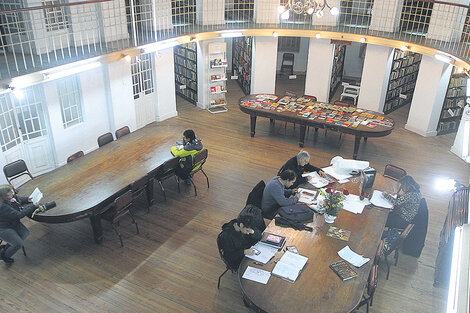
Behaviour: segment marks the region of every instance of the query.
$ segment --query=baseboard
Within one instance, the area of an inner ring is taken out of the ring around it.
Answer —
[[[410,124],[406,124],[405,127],[405,129],[409,130],[420,135],[424,137],[432,137],[437,135],[437,131],[427,131],[427,132],[414,127],[409,125]]]
[[[175,117],[179,114],[178,113],[176,110],[174,112],[170,112],[166,114],[159,116],[156,117],[156,121],[159,122],[163,121],[170,118]]]

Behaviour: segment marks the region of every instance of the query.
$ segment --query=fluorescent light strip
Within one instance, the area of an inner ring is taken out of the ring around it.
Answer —
[[[435,58],[440,61],[447,63],[451,63],[452,61],[452,59],[451,58],[441,54],[435,54]]]
[[[75,74],[93,69],[98,67],[101,66],[101,63],[96,61],[97,62],[93,62],[83,65],[70,68],[59,71],[55,71],[52,73],[46,73],[45,75],[45,79],[48,80],[53,80],[61,78]]]
[[[447,313],[453,313],[457,312],[458,296],[460,280],[461,263],[462,245],[462,236],[463,230],[462,226],[455,227],[454,237],[452,259],[452,264],[451,268],[449,286],[447,302]]]
[[[469,154],[469,140],[470,124],[470,120],[466,120],[464,125],[463,144],[462,155],[463,157],[467,157]]]
[[[169,41],[165,41],[159,42],[143,47],[145,53],[149,53],[154,52],[165,49],[170,48],[176,46],[180,44],[179,41],[175,40],[171,40]]]
[[[227,38],[238,37],[244,36],[243,35],[243,33],[241,32],[222,32],[220,33],[221,37]]]

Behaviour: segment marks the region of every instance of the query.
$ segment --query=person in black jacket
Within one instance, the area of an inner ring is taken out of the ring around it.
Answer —
[[[38,206],[39,205],[31,203],[31,199],[14,195],[14,191],[10,185],[0,185],[0,238],[8,244],[2,247],[0,254],[1,259],[6,263],[12,263],[15,261],[12,257],[18,250],[22,248],[24,241],[29,234],[29,230],[20,222],[20,219],[33,213]]]
[[[253,255],[253,250],[249,248],[261,239],[261,234],[253,224],[252,216],[240,216],[236,219],[234,219],[222,226],[222,231],[219,236],[220,240],[219,249],[221,249],[225,260],[232,269],[237,269],[245,255]]]
[[[298,156],[293,157],[286,162],[281,168],[278,173],[278,176],[286,170],[293,170],[296,174],[297,178],[294,184],[290,187],[291,189],[296,188],[300,185],[306,183],[309,178],[301,176],[306,172],[317,172],[320,176],[325,177],[325,173],[319,168],[309,164],[310,158],[310,154],[306,151],[302,150],[296,155]]]

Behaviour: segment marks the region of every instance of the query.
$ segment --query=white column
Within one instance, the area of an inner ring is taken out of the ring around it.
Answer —
[[[225,24],[225,0],[196,0],[196,12],[197,23],[201,25],[216,25]]]
[[[442,4],[435,4],[433,6],[432,13],[426,38],[429,39],[433,39],[450,42],[458,42],[460,39],[468,9],[460,7]],[[445,1],[443,2],[458,3],[468,5],[470,1],[464,0],[457,1],[453,0],[454,1]]]
[[[394,49],[389,47],[367,44],[361,81],[361,87],[358,102],[358,107],[380,112],[383,111],[385,100],[393,58]]]
[[[307,95],[316,96],[319,101],[328,102],[328,98],[331,78],[331,72],[333,63],[334,51],[334,45],[330,43],[330,39],[322,39],[310,38],[305,86],[305,94]]]
[[[251,90],[251,94],[260,93],[275,93],[276,70],[278,38],[272,37],[263,37],[259,36],[257,37],[253,37],[252,60]]]
[[[452,69],[452,65],[447,64],[437,60],[435,58],[423,55],[422,58],[409,114],[407,123],[404,128],[426,137],[436,135],[438,123],[444,100],[447,90]]]
[[[255,18],[255,22],[261,24],[279,24],[279,17],[278,8],[280,5],[280,0],[255,0],[254,5]]]
[[[172,117],[177,116],[176,105],[175,85],[174,68],[174,61],[173,48],[169,48],[156,52],[155,65],[155,75],[156,109],[156,121],[159,122]]]
[[[172,16],[172,9],[170,0],[153,0],[153,6],[154,28],[158,30],[173,29]]]
[[[394,32],[398,30],[403,3],[403,0],[382,0],[380,1],[374,1],[371,17],[371,22],[369,28],[371,30],[390,32]]]
[[[324,14],[321,18],[315,15],[312,15],[312,25],[313,25],[336,26],[338,22],[339,18],[339,14],[335,16],[331,14],[329,9],[326,6],[324,10],[323,9]],[[340,7],[340,0],[330,0],[332,1],[328,1],[328,3],[331,8],[335,7],[339,9]]]
[[[464,109],[464,110],[459,126],[457,134],[455,138],[453,146],[451,148],[451,152],[452,152],[470,164],[470,159],[469,155],[470,149],[470,144],[469,140],[470,134],[470,106],[467,104]]]

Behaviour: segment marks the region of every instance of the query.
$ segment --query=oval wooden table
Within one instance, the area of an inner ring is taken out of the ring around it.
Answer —
[[[178,127],[160,126],[156,124],[150,124],[145,127],[118,139],[86,155],[52,171],[37,177],[21,186],[20,195],[29,195],[37,186],[44,196],[41,202],[55,201],[58,206],[43,213],[39,213],[34,216],[35,221],[48,223],[66,223],[85,218],[90,218],[95,241],[98,243],[102,241],[102,230],[99,215],[105,206],[111,203],[115,196],[126,191],[132,182],[144,176],[171,157],[170,147],[180,136],[184,129]],[[147,185],[149,202],[153,202],[153,179]]]
[[[255,94],[240,98],[239,105],[241,111],[250,115],[251,137],[255,135],[256,122],[257,116],[269,118],[272,125],[274,120],[286,121],[300,125],[300,131],[299,146],[303,148],[305,136],[307,126],[314,127],[316,131],[320,128],[328,129],[343,133],[350,134],[355,136],[355,143],[354,147],[353,158],[356,159],[362,137],[366,141],[368,137],[381,137],[389,135],[394,128],[394,121],[378,112],[367,110],[361,110],[360,114],[364,113],[374,117],[379,116],[383,117],[383,122],[391,123],[391,127],[376,124],[374,128],[360,124],[356,128],[346,127],[326,122],[326,119],[311,118],[300,115],[296,112],[287,111],[278,112],[278,109],[284,105],[277,105],[275,109],[264,109],[262,105],[250,106],[244,105],[244,103],[252,103],[255,101],[259,101],[257,97],[261,95]],[[274,103],[280,100],[280,97],[273,95],[267,95],[272,96],[273,100],[267,100]],[[353,117],[353,113],[345,113],[341,115],[349,118]],[[302,105],[315,105],[315,100]],[[303,96],[307,98],[309,96]]]
[[[350,312],[358,305],[361,299],[381,237],[388,214],[388,210],[372,206],[364,209],[362,214],[355,214],[342,210],[333,224],[325,224],[323,216],[315,214],[314,222],[308,225],[313,226],[313,232],[295,230],[291,228],[284,228],[276,226],[273,219],[265,231],[287,237],[285,245],[295,245],[300,254],[309,257],[308,262],[294,284],[272,275],[266,285],[241,278],[248,266],[270,271],[274,268],[274,261],[282,256],[283,251],[279,251],[273,260],[262,266],[255,265],[253,260],[245,257],[242,262],[238,271],[238,277],[244,299],[251,305],[269,313],[302,312],[329,312]],[[371,260],[360,268],[354,268],[359,276],[343,282],[328,266],[333,263],[342,259],[336,253],[341,249],[347,245],[359,254]],[[348,242],[325,236],[330,226],[335,226],[352,232]],[[373,188],[382,191],[392,190],[393,183],[378,173]],[[354,194],[359,194],[359,183],[349,183],[338,187],[341,191],[344,187]]]

